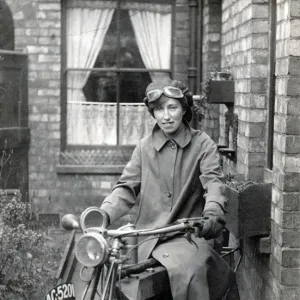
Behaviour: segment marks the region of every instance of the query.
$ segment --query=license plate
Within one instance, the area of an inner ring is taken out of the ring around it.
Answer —
[[[45,300],[66,300],[64,299],[71,300],[75,300],[75,294],[74,285],[71,283],[65,283],[60,285],[59,285],[54,288],[48,292],[45,296]]]

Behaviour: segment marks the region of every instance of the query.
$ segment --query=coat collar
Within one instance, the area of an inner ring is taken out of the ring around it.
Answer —
[[[166,143],[167,142],[171,140],[175,141],[181,148],[183,148],[188,145],[191,140],[192,136],[191,128],[187,122],[183,122],[180,127],[178,131],[171,137],[166,137],[162,130],[161,130],[157,124],[155,124],[155,125],[152,132],[152,141],[154,146],[157,151],[160,151],[161,149]]]

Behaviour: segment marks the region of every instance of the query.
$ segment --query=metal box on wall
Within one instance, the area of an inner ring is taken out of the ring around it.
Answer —
[[[254,183],[247,186],[243,189],[239,191],[230,187],[228,187],[227,197],[229,202],[228,205],[228,210],[226,227],[236,238],[241,239],[248,237],[267,235],[270,233],[271,227],[271,203],[272,185],[269,183]]]
[[[208,97],[208,103],[215,104],[233,104],[234,102],[234,81],[232,80],[214,80],[214,79],[210,81],[210,91]]]

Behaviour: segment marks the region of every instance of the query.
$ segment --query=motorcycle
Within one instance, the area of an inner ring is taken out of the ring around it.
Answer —
[[[163,268],[155,258],[150,258],[145,261],[138,263],[137,259],[138,237],[146,237],[141,243],[150,239],[162,237],[168,234],[183,234],[188,238],[192,233],[199,234],[202,227],[202,218],[191,218],[181,219],[172,224],[158,228],[148,229],[136,229],[133,224],[128,224],[117,229],[108,229],[108,222],[107,215],[99,207],[90,207],[81,214],[79,223],[74,215],[68,214],[64,216],[61,221],[62,227],[67,230],[81,229],[83,234],[78,239],[75,244],[74,250],[77,261],[82,265],[80,272],[80,279],[87,283],[81,296],[81,300],[106,300],[127,299],[121,290],[120,284],[127,286],[127,290],[132,289],[127,285],[131,278],[136,278],[143,272],[151,272],[154,277],[156,273],[161,275]],[[45,300],[71,300],[75,299],[75,291],[73,283],[64,283],[50,290],[45,296]],[[169,286],[162,299],[171,298]]]

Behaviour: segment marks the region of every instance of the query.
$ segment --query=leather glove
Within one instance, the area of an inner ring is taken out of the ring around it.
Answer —
[[[221,233],[225,224],[226,224],[225,218],[224,216],[216,215],[216,213],[211,211],[209,211],[204,214],[203,221],[203,227],[200,233],[199,232],[199,237],[203,237],[207,240],[212,239],[218,237]]]

